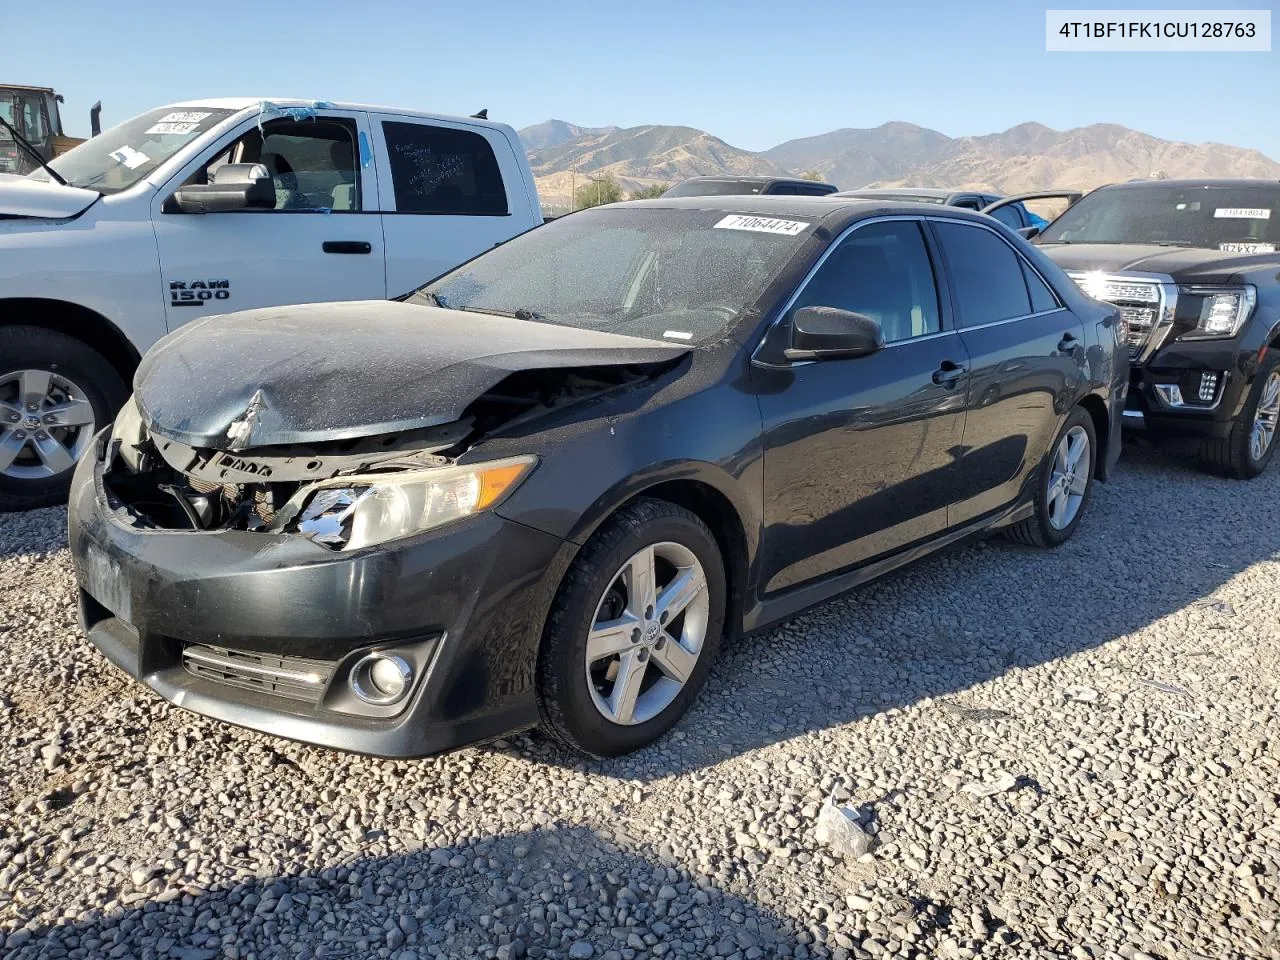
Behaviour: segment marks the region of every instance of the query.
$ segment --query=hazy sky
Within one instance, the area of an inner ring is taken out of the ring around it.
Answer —
[[[64,117],[71,135],[85,135],[89,104],[101,98],[106,126],[148,108],[188,97],[231,95],[356,100],[464,115],[486,106],[491,116],[519,127],[554,117],[586,125],[686,124],[704,129],[741,148],[762,149],[791,138],[902,119],[955,135],[989,133],[1032,119],[1059,129],[1111,121],[1165,138],[1255,147],[1280,160],[1280,53],[1053,54],[1044,52],[1044,4],[998,0],[918,2],[734,2],[664,4],[350,2],[278,0],[196,4],[59,0],[55,3],[8,2],[0,19],[0,81],[53,86],[65,95]]]

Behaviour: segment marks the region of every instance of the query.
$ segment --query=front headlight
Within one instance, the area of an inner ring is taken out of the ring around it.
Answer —
[[[1201,298],[1201,307],[1196,327],[1183,335],[1187,338],[1227,338],[1235,336],[1252,313],[1257,301],[1256,286],[1246,285],[1229,287],[1200,285],[1179,287],[1179,294],[1190,297]]]
[[[333,549],[358,549],[432,529],[493,507],[509,494],[536,464],[536,457],[528,456],[463,466],[437,468],[411,472],[363,475],[336,478],[310,488],[298,514],[286,529],[306,536]]]

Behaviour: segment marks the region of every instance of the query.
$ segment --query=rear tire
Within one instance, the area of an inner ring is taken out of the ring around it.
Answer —
[[[1077,406],[1071,411],[1040,467],[1033,515],[1005,529],[1005,534],[1010,540],[1030,546],[1049,548],[1059,546],[1072,536],[1084,515],[1091,496],[1097,461],[1097,444],[1094,423],[1089,411]],[[1077,446],[1081,441],[1085,444],[1082,451]],[[1072,460],[1073,452],[1078,459]]]
[[[22,510],[65,502],[76,459],[85,454],[94,431],[109,424],[128,397],[128,385],[104,355],[79,340],[59,332],[31,326],[0,326],[0,512]],[[46,417],[63,415],[69,425],[48,426]],[[38,396],[33,411],[27,401]]]
[[[1255,376],[1245,405],[1233,423],[1228,437],[1208,439],[1202,442],[1199,452],[1199,459],[1202,465],[1214,472],[1241,480],[1253,479],[1263,472],[1273,456],[1276,444],[1277,417],[1280,413],[1280,352],[1272,349]],[[1256,433],[1261,430],[1266,440],[1257,456]]]
[[[716,656],[723,633],[727,592],[723,562],[714,535],[695,513],[665,500],[641,499],[621,508],[585,545],[565,576],[545,626],[537,667],[537,692],[544,728],[563,744],[596,756],[619,756],[654,742],[678,721],[700,690]]]

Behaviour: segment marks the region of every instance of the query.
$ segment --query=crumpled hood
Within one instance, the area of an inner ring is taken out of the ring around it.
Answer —
[[[26,177],[9,174],[0,174],[0,217],[13,217],[55,219],[65,219],[77,216],[102,196],[97,191],[32,180]]]
[[[1280,253],[1239,254],[1198,247],[1175,247],[1145,244],[1073,244],[1045,243],[1036,246],[1066,271],[1128,271],[1169,275],[1179,283],[1230,283],[1244,273],[1271,265],[1280,265]]]
[[[154,433],[191,446],[229,450],[338,440],[434,426],[456,421],[470,403],[513,372],[542,369],[609,366],[670,361],[690,351],[687,346],[496,316],[398,302],[362,301],[267,308],[203,319],[164,337],[146,354],[134,378],[135,391],[145,422]]]

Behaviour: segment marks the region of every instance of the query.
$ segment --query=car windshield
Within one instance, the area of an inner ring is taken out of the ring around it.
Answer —
[[[1041,235],[1041,243],[1161,243],[1242,252],[1273,252],[1280,242],[1280,185],[1182,186],[1143,185],[1111,187],[1091,193],[1060,215]]]
[[[646,207],[601,208],[576,213],[533,230],[439,278],[415,293],[409,300],[457,309],[503,314],[553,324],[691,344],[707,343],[722,338],[743,309],[752,302],[804,241],[812,227],[812,219],[735,214],[724,211]]]
[[[727,180],[696,180],[681,182],[665,192],[664,197],[735,195],[758,195],[766,183],[759,181]]]
[[[206,132],[235,112],[229,109],[206,107],[194,107],[184,109],[160,108],[135,117],[88,140],[50,162],[50,166],[72,186],[88,188],[104,193],[118,192],[132,187],[194,139]],[[28,175],[31,180],[49,181],[51,176],[41,168]]]

